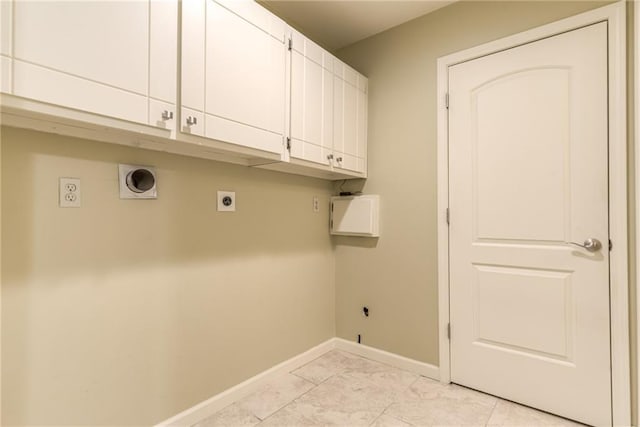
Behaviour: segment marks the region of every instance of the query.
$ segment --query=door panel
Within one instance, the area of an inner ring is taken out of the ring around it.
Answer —
[[[62,73],[87,79],[143,95],[148,93],[149,2],[88,2],[74,1],[64,2],[20,1],[14,3],[14,59],[46,67]]]
[[[566,68],[552,69],[543,68],[507,74],[477,88],[471,92],[471,106],[474,110],[472,127],[473,177],[477,217],[476,239],[499,239],[565,242],[570,236],[565,232],[568,219],[566,213],[570,212],[569,186],[565,179],[570,173],[566,160],[570,142],[569,72]],[[529,94],[520,97],[519,88],[528,88]],[[531,120],[520,120],[521,116]]]
[[[333,92],[327,95],[324,70],[317,60],[321,61],[322,50],[298,33],[293,33],[293,49],[291,55],[291,135],[292,141],[291,156],[317,163],[324,163],[322,156],[322,144],[325,118],[323,109],[325,104],[332,101]]]
[[[611,396],[609,302],[607,127],[607,26],[600,23],[449,67],[450,254],[451,378],[455,382],[592,425],[611,425]],[[602,241],[604,248],[593,253],[565,242],[582,242],[589,237]]]
[[[192,0],[181,2],[181,16],[182,20],[181,31],[181,106],[200,111],[204,111],[205,97],[205,43],[206,21],[206,2],[211,0]]]
[[[475,276],[472,290],[474,305],[473,310],[475,330],[473,334],[475,342],[520,352],[527,355],[551,357],[569,361],[573,335],[570,272],[549,270],[539,270],[474,264]]]
[[[205,127],[207,137],[246,145],[246,141],[240,138],[246,134],[262,135],[254,143],[256,148],[280,153],[282,149],[282,137],[284,133],[285,111],[285,49],[283,40],[277,39],[267,32],[268,28],[259,28],[214,1],[208,0],[206,11],[207,15],[206,32],[206,69],[205,112],[217,119],[226,119],[223,129]],[[273,141],[277,137],[281,141],[274,146]],[[237,130],[238,138],[233,137]],[[264,137],[264,144],[260,143]],[[212,125],[218,122],[213,120]]]

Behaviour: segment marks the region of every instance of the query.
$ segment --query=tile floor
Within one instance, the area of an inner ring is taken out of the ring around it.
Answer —
[[[433,380],[343,351],[333,350],[298,369],[277,378],[255,393],[223,409],[212,416],[198,423],[193,427],[234,426],[373,426],[377,427],[398,426],[579,426],[580,424],[455,385],[443,385]]]

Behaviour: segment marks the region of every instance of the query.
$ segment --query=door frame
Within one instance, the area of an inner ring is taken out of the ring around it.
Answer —
[[[610,254],[610,317],[611,341],[612,415],[612,424],[617,425],[631,425],[630,358],[629,321],[627,205],[627,160],[626,35],[626,6],[623,0],[618,2],[520,33],[438,58],[437,65],[437,193],[438,225],[438,291],[439,321],[439,371],[441,383],[450,383],[450,342],[448,336],[448,326],[450,321],[449,304],[449,230],[447,220],[447,211],[449,204],[448,113],[447,109],[448,67],[457,64],[600,22],[608,22],[608,27],[609,143],[609,230],[613,248]]]

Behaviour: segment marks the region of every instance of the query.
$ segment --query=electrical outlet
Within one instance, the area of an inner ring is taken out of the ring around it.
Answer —
[[[320,210],[319,198],[316,196],[314,196],[313,199],[313,212],[318,213]]]
[[[217,211],[233,212],[235,211],[236,203],[236,199],[235,192],[225,191],[217,191]]]
[[[60,177],[59,180],[59,207],[81,207],[81,195],[80,178],[64,178]]]

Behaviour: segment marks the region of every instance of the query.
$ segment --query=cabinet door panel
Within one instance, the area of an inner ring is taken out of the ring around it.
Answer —
[[[247,126],[237,122],[214,116],[207,114],[205,118],[206,121],[205,126],[206,131],[205,136],[209,138],[241,145],[246,147],[253,148],[274,153],[281,153],[283,149],[283,135],[266,131],[251,126]]]
[[[304,80],[304,91],[305,95],[304,112],[304,140],[315,145],[321,145],[322,139],[323,101],[323,71],[320,65],[308,59],[305,59]]]
[[[280,41],[284,42],[286,26],[285,23],[270,12],[258,4],[253,0],[215,0],[215,2],[257,27],[270,34]]]
[[[367,94],[368,93],[358,90],[357,117],[357,156],[361,158],[367,158]]]
[[[11,65],[11,61],[8,57],[0,56],[0,92],[7,93],[11,93],[12,80],[11,69],[12,69]]]
[[[0,55],[8,56],[12,55],[11,49],[12,43],[12,16],[13,0],[6,0],[4,1],[0,1]]]
[[[332,71],[323,68],[322,73],[322,89],[323,93],[322,104],[322,131],[321,146],[328,149],[333,149],[334,131],[334,77]],[[324,163],[325,159],[323,158],[322,162]]]
[[[245,126],[249,126],[267,133],[273,133],[282,136],[284,132],[285,106],[285,52],[284,43],[213,1],[208,0],[207,6],[205,112],[209,115],[236,122]],[[207,127],[207,133],[216,131]],[[272,144],[266,141],[265,149]],[[265,135],[265,139],[270,140],[271,136]],[[239,143],[232,139],[226,141]]]
[[[344,75],[343,80],[344,78],[345,82],[353,86],[357,86],[358,73],[353,69],[350,67],[346,65],[344,65],[343,70]]]
[[[333,91],[334,95],[333,100],[333,147],[335,151],[344,152],[344,88],[345,84],[343,80],[337,76],[334,76],[333,87]]]
[[[177,51],[178,29],[177,0],[152,0],[150,4],[150,29],[149,58],[150,62],[149,71],[149,96],[156,99],[171,103],[176,103],[177,77]]]
[[[316,163],[326,164],[326,157],[323,157],[323,148],[319,146],[294,140],[292,144],[290,155],[292,157],[309,161]]]
[[[358,90],[349,83],[345,82],[344,86],[344,116],[343,121],[344,125],[343,136],[343,152],[352,156],[357,156],[358,148],[357,144],[358,130],[358,111],[357,107],[358,99]]]
[[[19,61],[14,60],[14,94],[20,96],[85,111],[101,114],[112,117],[147,124],[148,97],[122,90],[87,80],[77,78],[70,75]]]
[[[20,1],[14,3],[14,58],[39,65],[67,74],[140,94],[146,95],[148,90],[149,4],[141,1],[113,2],[108,1],[98,2],[70,1],[66,2]]]
[[[290,122],[292,139],[302,142],[304,130],[304,107],[305,97],[304,88],[305,84],[304,77],[304,67],[305,59],[303,55],[297,51],[293,51],[291,59],[291,107],[290,105],[291,115]],[[298,157],[292,149],[291,155]]]
[[[292,113],[291,124],[292,128],[291,133],[292,138],[317,145],[321,144],[322,136],[323,102],[323,75],[321,67],[298,52],[294,51],[292,54],[292,92],[291,109]]]
[[[334,152],[334,166],[340,169],[344,169],[352,171],[360,172],[360,159],[354,156],[344,153],[338,152]]]
[[[183,106],[197,110],[204,111],[205,65],[205,12],[206,2],[211,0],[190,0],[181,2],[182,19],[181,70],[181,102]]]

